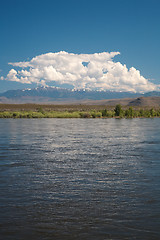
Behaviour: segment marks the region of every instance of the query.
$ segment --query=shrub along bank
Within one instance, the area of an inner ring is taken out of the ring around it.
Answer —
[[[36,111],[13,111],[15,112],[9,111],[1,111],[0,114],[0,118],[136,118],[143,117],[147,118],[154,117],[160,117],[160,109],[157,109],[159,110],[153,108],[149,109],[140,109],[136,110],[131,107],[125,109],[124,110],[120,104],[117,104],[113,110],[109,110],[105,109],[101,110],[78,111],[45,111],[41,108],[40,108]]]

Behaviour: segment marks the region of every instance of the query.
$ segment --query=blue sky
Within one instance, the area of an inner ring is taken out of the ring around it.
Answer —
[[[132,67],[140,71],[140,74],[154,84],[160,84],[160,68],[159,64],[160,46],[160,13],[159,15],[160,4],[160,0],[114,0],[110,1],[106,0],[66,0],[10,0],[0,1],[0,76],[6,77],[10,70],[15,67],[7,64],[17,62],[29,61],[34,57],[51,52],[53,53],[63,51],[76,54],[91,54],[105,52],[121,52],[115,56],[113,61],[126,65],[128,69]],[[13,89],[36,86],[36,83],[28,84],[20,84],[20,82],[16,82],[7,80],[0,80],[0,92],[10,89]]]

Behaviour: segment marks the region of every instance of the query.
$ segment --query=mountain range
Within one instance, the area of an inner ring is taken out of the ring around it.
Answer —
[[[160,92],[150,92],[143,94],[139,93],[125,92],[101,91],[79,90],[68,89],[53,87],[38,87],[36,88],[19,90],[21,89],[15,90],[10,90],[3,93],[0,93],[0,102],[3,103],[48,103],[56,101],[57,102],[72,102],[76,101],[93,100],[117,99],[129,98],[150,97],[160,97]]]

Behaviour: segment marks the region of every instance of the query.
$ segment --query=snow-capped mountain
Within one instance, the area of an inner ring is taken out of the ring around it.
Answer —
[[[125,92],[101,91],[80,90],[67,89],[54,87],[38,87],[36,88],[31,89],[15,90],[10,90],[0,94],[0,100],[4,102],[5,100],[6,99],[21,102],[19,101],[26,102],[46,102],[55,101],[82,100],[88,99],[91,100],[115,99],[122,98],[133,98],[143,96],[160,96],[160,92],[153,92],[142,94],[139,93]]]

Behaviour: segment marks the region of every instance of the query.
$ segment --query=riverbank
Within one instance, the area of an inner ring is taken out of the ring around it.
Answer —
[[[148,118],[153,117],[160,117],[160,109],[154,108],[149,108],[123,107],[119,104],[118,104],[114,107],[97,106],[81,105],[43,105],[29,104],[17,105],[13,104],[6,105],[4,104],[0,106],[0,118],[131,118],[144,117]]]

